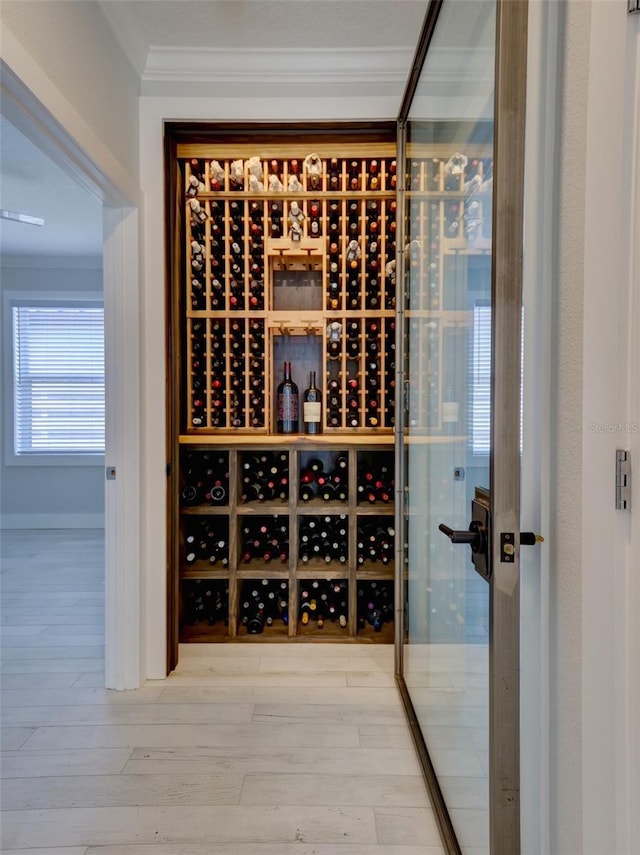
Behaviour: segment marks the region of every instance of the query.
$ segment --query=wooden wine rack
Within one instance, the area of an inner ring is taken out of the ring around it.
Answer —
[[[392,493],[388,502],[368,502],[358,490],[363,466],[383,460],[392,473],[394,452],[392,443],[366,443],[350,448],[338,442],[316,443],[301,437],[286,443],[271,443],[265,446],[233,440],[230,445],[202,443],[195,438],[183,438],[181,449],[184,474],[186,455],[211,454],[215,456],[224,448],[224,465],[228,466],[227,501],[215,506],[206,499],[195,505],[180,504],[179,575],[181,591],[194,580],[221,585],[228,594],[227,621],[219,620],[212,627],[205,621],[190,622],[186,613],[186,596],[181,596],[181,641],[257,640],[344,640],[393,642],[393,624],[387,621],[378,632],[358,618],[358,592],[373,582],[385,583],[392,589],[396,564],[365,560],[359,563],[358,535],[363,525],[373,522],[394,527],[394,505]],[[262,579],[287,581],[288,623],[276,621],[257,635],[250,635],[242,621],[242,585],[258,583]],[[287,498],[268,501],[243,500],[243,460],[264,450],[283,452],[287,458],[286,470],[289,488]],[[344,563],[334,560],[328,563],[320,556],[302,564],[299,560],[300,549],[299,532],[305,518],[345,517],[347,558]],[[314,620],[303,626],[300,613],[301,593],[314,580],[346,582],[348,609],[346,627],[328,619],[320,630]],[[298,498],[301,473],[310,457],[322,459],[328,471],[337,455],[348,457],[348,467],[345,474],[348,487],[346,501],[325,501],[317,496],[307,501]],[[265,563],[260,557],[244,560],[242,528],[247,521],[259,519],[272,522],[275,518],[288,529],[289,552],[285,562],[276,558]],[[212,565],[205,559],[187,563],[188,546],[185,539],[204,521],[211,523],[216,535],[227,542],[226,560]],[[181,489],[186,485],[183,473]]]
[[[357,546],[364,526],[394,529],[394,486],[383,501],[367,502],[358,494],[358,473],[363,461],[384,459],[393,484],[395,401],[395,263],[396,193],[395,134],[391,128],[362,133],[328,130],[298,134],[256,128],[197,143],[198,132],[179,131],[167,156],[170,209],[170,297],[173,348],[171,401],[173,484],[170,512],[170,667],[177,658],[177,641],[310,640],[392,642],[393,607],[379,627],[364,619],[361,607],[381,584],[393,600],[395,569],[392,547],[383,560],[367,558]],[[293,376],[301,395],[313,370],[323,394],[321,435],[277,435],[275,399],[284,361],[292,362]],[[284,498],[250,499],[244,495],[243,471],[247,455],[286,454],[288,490]],[[338,453],[349,460],[345,500],[301,499],[300,477],[310,454],[329,464]],[[345,555],[301,560],[301,537],[306,524],[314,518],[342,519],[346,524]],[[226,467],[223,503],[212,502],[209,493],[185,501],[193,455],[222,455]],[[256,635],[249,632],[243,603],[264,583],[275,584],[286,601],[287,621],[275,620]],[[276,520],[287,536],[286,558],[247,557],[242,539],[255,522]],[[306,590],[332,582],[347,606],[342,619],[303,622],[302,603]],[[207,540],[225,545],[207,559]],[[198,555],[191,544],[204,541]]]
[[[392,433],[395,413],[395,240],[396,210],[394,145],[388,144],[363,149],[360,145],[342,142],[332,150],[318,146],[317,175],[305,170],[305,154],[274,144],[267,148],[243,143],[231,148],[181,144],[177,151],[184,183],[185,263],[184,328],[185,353],[182,433],[232,432],[275,432],[274,389],[283,360],[293,361],[294,379],[302,391],[312,370],[316,370],[320,387],[327,390],[331,379],[340,385],[324,402],[324,431]],[[288,190],[290,180],[297,182],[295,190]],[[270,181],[283,189],[269,190]]]

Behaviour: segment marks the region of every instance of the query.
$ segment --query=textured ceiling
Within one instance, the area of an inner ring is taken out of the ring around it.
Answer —
[[[414,46],[427,5],[426,0],[177,0],[132,0],[125,5],[132,25],[136,26],[138,38],[155,47],[266,47],[277,48],[304,47],[327,48],[385,46]],[[123,7],[123,0],[102,0],[103,7]]]

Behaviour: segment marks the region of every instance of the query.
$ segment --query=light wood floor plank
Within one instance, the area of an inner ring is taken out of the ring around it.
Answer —
[[[101,807],[193,805],[227,805],[238,804],[243,777],[230,773],[225,775],[198,775],[188,774],[171,776],[161,775],[85,775],[15,779],[2,791],[3,810],[24,810]]]
[[[308,773],[311,768],[315,773],[340,776],[354,774],[368,779],[373,776],[403,775],[420,776],[420,769],[414,749],[342,748],[319,748],[314,745],[296,749],[284,749],[276,746],[260,745],[250,747],[234,746],[214,747],[208,745],[174,748],[134,748],[123,773],[181,773],[191,769],[194,774],[212,774],[221,769],[239,769],[245,774],[260,773],[270,774],[293,773]]]
[[[334,725],[304,724],[286,725],[253,723],[249,724],[192,725],[188,724],[170,725],[115,725],[93,726],[78,725],[70,726],[39,727],[31,737],[31,749],[138,747],[227,746],[258,747],[264,745],[305,748],[310,745],[333,747],[358,747],[358,729],[352,725]]]
[[[48,706],[3,707],[0,712],[2,724],[12,726],[19,724],[39,727],[59,725],[162,725],[166,724],[181,725],[210,725],[216,723],[249,723],[253,720],[254,704],[158,704],[146,703],[128,704],[120,704]]]
[[[4,811],[1,841],[3,848],[21,848],[51,846],[80,846],[113,844],[202,843],[220,844],[229,843],[347,843],[374,844],[378,842],[373,811],[369,808],[276,807],[207,805],[201,806],[84,808],[14,811]]]
[[[85,688],[71,687],[71,683],[74,679],[74,675],[70,675],[71,679],[67,688],[39,688],[35,686],[14,689],[6,688],[2,690],[1,704],[3,708],[17,707],[50,706],[116,705],[143,704],[159,703],[163,690],[159,688],[148,688],[144,687],[138,690],[121,692],[109,690],[102,688]],[[237,703],[249,702],[248,698],[239,698],[230,702]],[[208,702],[213,702],[213,697]]]
[[[4,778],[33,778],[68,775],[73,776],[122,774],[132,753],[131,749],[90,749],[34,751],[23,749],[9,753],[3,753],[0,762],[0,775]]]
[[[360,775],[336,774],[319,774],[311,769],[304,774],[249,774],[245,776],[240,799],[240,804],[271,805],[335,805],[358,806],[404,806],[423,807],[425,802],[424,784],[421,776],[405,776],[391,775],[384,777],[366,778]]]

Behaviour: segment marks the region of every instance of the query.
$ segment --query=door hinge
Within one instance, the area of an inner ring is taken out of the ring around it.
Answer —
[[[166,476],[169,477],[171,476],[171,463],[167,463],[166,466]]]
[[[631,456],[630,451],[617,449],[616,452],[616,509],[625,510],[631,510]]]

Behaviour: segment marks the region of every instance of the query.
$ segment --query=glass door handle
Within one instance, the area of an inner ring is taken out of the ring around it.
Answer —
[[[453,544],[468,544],[471,548],[472,552],[477,553],[486,548],[487,539],[485,529],[481,522],[473,519],[467,531],[454,530],[444,524],[439,524],[439,530],[445,534],[450,539]]]
[[[452,529],[444,524],[439,524],[439,530],[445,534],[455,544],[467,544],[471,546],[473,552],[477,552],[482,548],[485,532],[483,526],[475,521],[470,524],[470,530],[466,531],[456,531]],[[520,532],[520,545],[532,546],[544,542],[544,536],[532,532]]]
[[[452,544],[465,544],[471,547],[471,559],[476,572],[488,581],[491,576],[491,558],[489,545],[491,528],[490,500],[489,491],[484,488],[476,486],[474,499],[471,504],[471,522],[467,531],[457,531],[444,524],[439,524],[439,530],[449,538]]]

